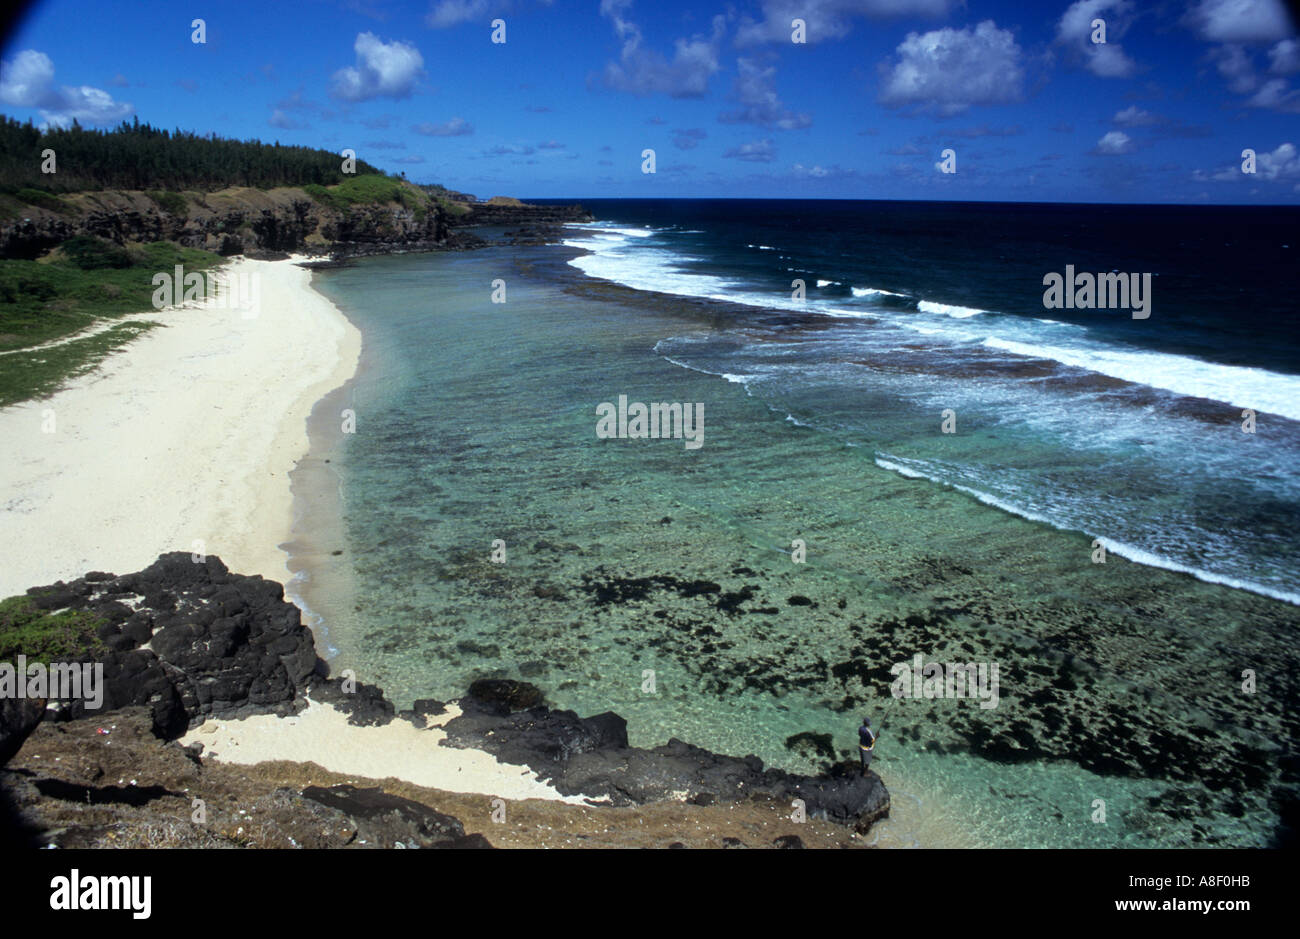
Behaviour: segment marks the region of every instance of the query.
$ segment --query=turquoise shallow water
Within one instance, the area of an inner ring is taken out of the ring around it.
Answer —
[[[885,725],[876,766],[892,792],[895,811],[877,835],[890,845],[1166,846],[1270,843],[1291,795],[1296,726],[1284,705],[1297,672],[1292,640],[1300,615],[1288,604],[1125,561],[1091,564],[1090,539],[1012,516],[952,489],[881,469],[871,435],[803,426],[733,381],[673,364],[661,343],[732,342],[737,330],[724,306],[586,282],[564,266],[565,248],[541,247],[370,259],[315,279],[365,334],[365,364],[349,395],[358,421],[339,462],[347,587],[317,575],[305,593],[337,654],[332,663],[382,687],[401,707],[418,697],[455,698],[475,676],[519,675],[541,686],[553,703],[585,714],[613,709],[627,718],[633,744],[656,745],[672,736],[802,772],[817,768],[817,756],[786,745],[798,733],[829,734],[841,755],[852,755],[855,726],[865,712]],[[704,404],[704,446],[690,451],[681,440],[598,440],[595,406],[619,397]],[[976,701],[889,697],[890,666],[920,653],[929,661],[998,663],[999,706],[983,710]],[[887,440],[913,413],[877,388],[850,402]],[[999,445],[977,426],[955,435],[953,453]],[[489,302],[496,278],[507,281],[507,303]],[[1259,675],[1254,694],[1240,690],[1244,668]],[[795,538],[807,543],[806,564],[790,558]],[[497,539],[505,542],[505,563],[491,560]]]

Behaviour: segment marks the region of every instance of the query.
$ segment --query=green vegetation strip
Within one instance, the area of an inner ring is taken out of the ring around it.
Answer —
[[[73,610],[52,613],[39,609],[28,596],[16,596],[0,601],[0,662],[15,664],[18,655],[25,655],[29,663],[41,662],[47,665],[55,661],[74,661],[86,653],[97,654],[106,650],[97,634],[97,629],[104,625],[104,620],[87,611]]]
[[[398,203],[411,210],[417,219],[422,219],[428,210],[430,197],[413,185],[402,180],[378,174],[366,174],[348,178],[336,186],[309,184],[301,187],[307,194],[321,204],[339,211],[345,211],[354,205]]]
[[[175,265],[182,264],[187,272],[208,269],[224,261],[219,255],[196,249],[184,248],[169,242],[120,246],[104,240],[82,236],[65,241],[61,247],[42,260],[0,260],[0,351],[24,349],[76,333],[102,317],[116,317],[150,311],[155,288],[151,281],[156,273],[174,274]],[[7,370],[11,356],[0,356],[0,376]]]
[[[89,336],[36,350],[12,353],[0,357],[0,407],[52,394],[68,381],[94,370],[104,358],[158,324],[132,320],[115,325],[104,331]]]

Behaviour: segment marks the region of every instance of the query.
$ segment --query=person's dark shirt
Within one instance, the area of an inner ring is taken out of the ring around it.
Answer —
[[[864,725],[859,727],[860,746],[870,748],[874,746],[875,736],[869,727]]]

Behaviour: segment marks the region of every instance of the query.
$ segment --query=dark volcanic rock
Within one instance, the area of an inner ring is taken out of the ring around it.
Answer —
[[[0,698],[0,766],[4,765],[21,747],[23,743],[41,721],[45,713],[46,705],[43,700]]]
[[[350,785],[339,785],[328,788],[312,786],[302,791],[304,797],[342,813],[356,826],[355,845],[375,848],[486,847],[492,847],[482,835],[466,838],[463,825],[455,818],[408,799],[386,793],[379,788],[359,789]]]
[[[428,725],[427,716],[438,716],[446,713],[447,709],[445,704],[434,699],[417,699],[410,710],[398,712],[397,717],[409,722],[418,728],[424,729]]]
[[[786,748],[805,756],[821,758],[830,761],[835,761],[835,754],[832,735],[828,733],[818,733],[806,731],[788,737],[785,742]]]
[[[117,577],[97,573],[71,582],[30,589],[27,593],[37,608],[86,610],[105,621],[98,634],[107,649],[95,659],[103,664],[104,697],[100,711],[89,710],[83,701],[67,702],[58,713],[63,720],[135,705],[150,707],[156,734],[172,739],[209,716],[239,717],[254,713],[292,713],[301,706],[301,694],[317,663],[312,634],[302,625],[299,608],[285,600],[280,584],[259,577],[233,574],[213,555],[196,564],[188,553],[165,554],[146,570]]]
[[[467,696],[459,701],[463,714],[444,725],[452,746],[479,746],[469,741],[481,737],[494,739],[495,749],[491,751],[504,761],[528,766],[563,764],[577,754],[620,750],[628,746],[626,720],[610,711],[584,719],[572,711],[552,710],[540,704],[525,711],[510,711],[496,701]],[[498,680],[500,684],[520,686],[530,691],[519,691],[519,697],[540,701],[541,692],[527,683]],[[472,688],[484,684],[477,681]]]
[[[571,711],[552,710],[540,704],[521,711],[505,707],[497,699],[506,694],[512,702],[541,699],[541,692],[522,682],[475,682],[480,690],[460,701],[464,713],[445,724],[448,745],[484,749],[506,762],[526,765],[563,794],[605,797],[619,806],[682,798],[697,804],[741,801],[760,794],[788,804],[802,798],[807,814],[853,825],[864,831],[889,812],[889,793],[874,772],[864,777],[855,765],[843,762],[820,776],[803,776],[766,768],[755,755],[740,758],[716,754],[676,739],[653,749],[629,748],[625,720],[611,712],[583,719]]]
[[[313,700],[328,704],[348,715],[349,724],[361,726],[376,726],[390,723],[396,714],[394,705],[385,698],[383,692],[379,687],[343,678],[325,679],[317,677],[312,680],[308,694]]]
[[[432,844],[432,849],[490,849],[494,847],[482,833],[474,833],[458,838]]]
[[[540,706],[544,700],[540,690],[528,683],[505,679],[482,679],[474,682],[469,689],[463,703],[489,713],[503,715],[512,712]]]
[[[448,217],[449,224],[456,226],[477,226],[482,225],[495,226],[520,225],[526,229],[537,226],[550,227],[569,222],[594,222],[594,216],[580,205],[534,205],[525,203],[511,204],[471,203],[467,214]]]

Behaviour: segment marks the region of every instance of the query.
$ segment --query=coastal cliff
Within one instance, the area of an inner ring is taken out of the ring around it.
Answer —
[[[426,699],[399,713],[378,688],[329,678],[299,611],[275,582],[231,573],[215,556],[196,563],[185,553],[165,554],[146,570],[118,577],[97,571],[72,582],[31,589],[19,602],[27,637],[44,617],[78,615],[82,652],[64,659],[103,663],[103,707],[89,712],[81,701],[64,701],[38,726],[33,708],[0,711],[0,739],[13,759],[0,774],[0,789],[9,789],[8,828],[33,843],[106,844],[81,824],[97,829],[125,805],[142,811],[140,826],[161,824],[143,809],[161,798],[182,799],[179,783],[209,772],[216,787],[251,787],[249,797],[278,832],[232,843],[337,846],[411,841],[410,846],[482,846],[456,819],[428,806],[461,799],[396,786],[408,795],[356,787],[339,777],[330,788],[268,784],[265,773],[213,763],[198,744],[182,749],[175,739],[209,720],[270,713],[289,720],[313,702],[346,713],[351,726],[374,727],[405,720],[420,728],[450,705]],[[675,740],[650,750],[628,746],[625,720],[613,712],[587,717],[549,707],[541,690],[524,682],[488,678],[476,682],[454,706],[460,713],[445,723],[445,746],[483,750],[508,763],[526,766],[562,794],[601,800],[599,810],[560,805],[529,809],[578,825],[599,826],[590,813],[609,813],[605,823],[649,811],[669,833],[683,814],[758,831],[789,817],[793,800],[802,800],[810,828],[795,827],[817,843],[845,843],[889,813],[889,795],[876,774],[865,777],[843,764],[815,777],[767,769],[757,757],[728,757]],[[217,825],[191,830],[173,817],[166,843],[210,844],[242,825],[227,810]],[[334,812],[347,837],[308,837],[322,813]],[[277,782],[334,779],[319,767],[283,771]],[[14,636],[14,600],[9,600],[0,640]],[[81,800],[96,808],[93,822],[79,819]],[[799,836],[792,835],[777,847],[803,846]],[[108,785],[120,775],[131,777],[130,787]],[[143,828],[130,837],[131,843],[148,843]]]
[[[314,195],[302,188],[231,188],[215,192],[157,193],[129,190],[108,190],[72,193],[38,204],[7,204],[8,217],[0,221],[0,258],[35,259],[75,236],[96,236],[118,244],[166,241],[223,255],[304,252],[342,257],[421,250],[451,250],[476,247],[484,242],[466,230],[475,226],[520,224],[552,226],[567,221],[587,221],[592,217],[579,206],[532,206],[509,199],[506,204],[455,203],[431,198],[412,185],[394,185],[394,200],[343,204],[326,190]]]

